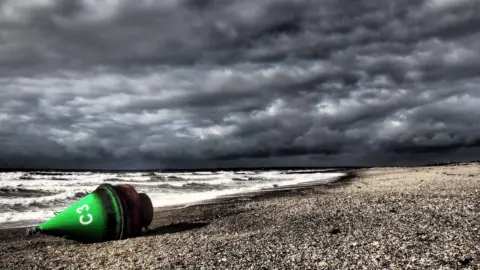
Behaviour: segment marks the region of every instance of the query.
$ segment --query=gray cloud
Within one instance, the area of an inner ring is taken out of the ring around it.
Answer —
[[[476,0],[321,1],[237,0],[174,1],[124,0],[92,1],[86,0],[28,1],[2,0],[0,6],[0,167],[71,167],[118,168],[236,166],[311,166],[408,164],[457,159],[478,159],[480,140],[480,95],[478,91],[480,68],[480,5]]]

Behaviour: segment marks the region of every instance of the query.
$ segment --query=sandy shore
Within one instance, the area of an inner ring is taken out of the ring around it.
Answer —
[[[221,269],[480,269],[480,166],[476,164],[469,165],[407,168],[379,168],[356,170],[354,178],[341,184],[281,192],[219,203],[156,212],[152,231],[150,235],[133,239],[95,244],[83,244],[47,236],[25,236],[23,230],[12,229],[0,231],[0,268],[5,269]]]

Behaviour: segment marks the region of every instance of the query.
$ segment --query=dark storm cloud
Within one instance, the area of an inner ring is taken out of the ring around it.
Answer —
[[[108,168],[173,166],[186,167],[222,166],[285,166],[403,164],[455,159],[478,159],[480,140],[480,96],[478,92],[480,68],[480,3],[474,0],[322,1],[251,0],[201,1],[49,0],[22,1],[2,0],[0,7],[0,166],[97,167]]]

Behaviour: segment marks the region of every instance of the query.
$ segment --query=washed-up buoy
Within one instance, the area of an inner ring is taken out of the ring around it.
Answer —
[[[29,232],[37,232],[66,238],[83,242],[99,242],[113,240],[118,240],[138,236],[142,234],[142,228],[149,226],[153,218],[153,207],[150,198],[144,193],[138,193],[131,185],[127,184],[118,185],[102,184],[94,191],[86,196],[76,203],[40,225],[36,227],[31,228]]]

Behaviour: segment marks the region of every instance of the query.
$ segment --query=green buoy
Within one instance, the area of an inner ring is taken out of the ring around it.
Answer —
[[[151,222],[153,218],[153,207],[150,198],[144,193],[137,193],[135,189],[130,185],[126,184],[113,186],[109,184],[102,184],[93,192],[89,194],[76,203],[37,227],[31,228],[29,232],[40,232],[46,234],[63,237],[83,242],[98,242],[123,239],[138,236],[142,233],[142,228],[147,227]]]

